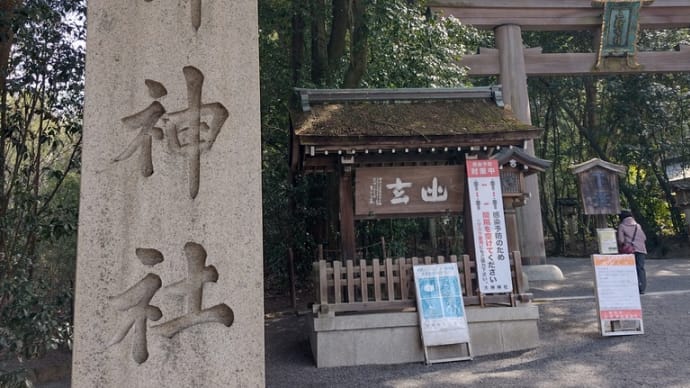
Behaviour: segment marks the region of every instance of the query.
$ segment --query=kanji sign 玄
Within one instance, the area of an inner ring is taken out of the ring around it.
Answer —
[[[390,167],[360,168],[356,170],[355,185],[355,215],[360,217],[375,216],[379,217],[386,216],[414,214],[422,215],[458,213],[462,211],[463,203],[464,181],[465,175],[462,166],[430,166],[416,167]]]

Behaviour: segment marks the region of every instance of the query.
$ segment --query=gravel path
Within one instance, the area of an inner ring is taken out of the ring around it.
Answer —
[[[306,316],[292,316],[270,320],[266,322],[267,387],[557,387],[690,387],[690,370],[687,366],[690,354],[690,259],[652,260],[647,261],[648,284],[647,293],[641,296],[644,319],[645,335],[606,337],[599,336],[593,287],[593,273],[590,259],[556,258],[548,261],[560,267],[567,279],[559,282],[531,282],[530,286],[540,310],[539,327],[541,346],[531,350],[498,355],[477,357],[473,360],[428,366],[421,363],[389,366],[368,366],[316,369],[311,357],[305,326]]]

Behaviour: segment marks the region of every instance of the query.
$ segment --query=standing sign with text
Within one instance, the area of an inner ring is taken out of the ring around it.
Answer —
[[[413,267],[416,290],[417,308],[419,316],[422,338],[424,346],[436,346],[470,342],[468,325],[466,319],[457,265],[452,263],[430,265],[417,265]]]
[[[512,292],[513,288],[512,283],[503,204],[498,162],[493,160],[467,160],[467,170],[469,199],[468,203],[471,208],[471,212],[477,268],[480,293],[503,293]]]
[[[600,326],[602,335],[616,335],[643,334],[641,304],[639,294],[635,260],[634,255],[630,254],[623,255],[592,255],[594,267],[596,292]],[[634,327],[627,328],[613,323],[630,322],[635,323]]]

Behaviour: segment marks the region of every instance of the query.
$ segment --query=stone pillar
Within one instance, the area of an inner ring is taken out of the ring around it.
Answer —
[[[503,25],[496,28],[495,32],[496,44],[499,51],[500,69],[500,82],[503,88],[503,96],[505,103],[510,105],[517,119],[531,125],[531,120],[527,84],[527,77],[525,68],[523,44],[521,37],[521,28],[517,25]],[[532,195],[526,205],[517,209],[520,239],[520,250],[524,264],[545,264],[545,249],[540,200],[537,174],[533,174],[525,178],[526,190]],[[528,141],[525,150],[534,156],[534,146],[533,141]]]
[[[89,0],[85,115],[83,145],[72,383],[73,387],[261,387],[265,385],[263,313],[258,25],[257,0],[190,0],[175,2],[160,0]]]

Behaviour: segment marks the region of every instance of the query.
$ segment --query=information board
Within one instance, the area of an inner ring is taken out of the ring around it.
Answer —
[[[597,228],[597,234],[599,245],[599,254],[619,254],[617,244],[616,232],[615,229],[611,228]]]
[[[465,313],[457,264],[452,263],[424,265],[417,265],[413,266],[416,291],[417,310],[419,315],[421,335],[424,346],[432,346],[465,343],[469,344],[470,340],[468,326]]]
[[[477,276],[481,293],[507,293],[513,291],[504,212],[499,170],[497,159],[489,160],[466,160],[469,194],[469,205],[471,209],[471,214],[477,265]]]
[[[601,333],[605,336],[618,335],[643,334],[642,311],[638,286],[634,255],[630,254],[622,255],[592,255],[593,259],[598,313]]]

